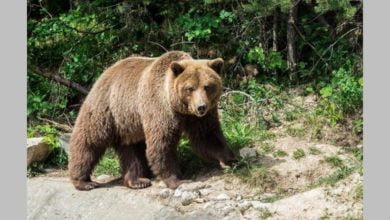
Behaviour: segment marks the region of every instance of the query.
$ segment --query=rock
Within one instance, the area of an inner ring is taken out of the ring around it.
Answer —
[[[242,200],[242,196],[240,195],[239,194],[236,198],[237,201],[241,201]]]
[[[243,158],[251,158],[256,157],[257,153],[256,149],[251,148],[247,147],[243,148],[239,151],[240,156]]]
[[[176,189],[174,193],[173,197],[181,197],[182,193],[183,193],[180,189]]]
[[[227,194],[223,193],[220,194],[214,199],[218,201],[229,200],[230,198]]]
[[[185,206],[191,204],[197,196],[194,193],[190,192],[186,192],[186,191],[182,193],[181,198],[181,202],[183,206]]]
[[[209,185],[204,184],[206,183],[198,182],[192,182],[194,183],[189,183],[181,184],[178,188],[179,190],[186,191],[195,191],[203,189],[208,188],[211,186]]]
[[[238,205],[238,209],[242,212],[244,212],[252,206],[252,203],[247,201],[245,201],[243,202]]]
[[[202,208],[206,210],[207,209],[208,209],[213,206],[213,203],[212,202],[208,202],[204,204]]]
[[[235,208],[232,206],[229,205],[225,206],[222,210],[222,211],[225,216],[234,211]]]
[[[62,134],[59,138],[60,147],[64,149],[67,154],[69,154],[69,143],[71,135],[71,133],[66,133]]]
[[[159,194],[160,197],[165,199],[166,198],[167,198],[173,193],[171,189],[169,189],[165,188],[167,189],[162,189]]]
[[[101,220],[120,219],[173,219],[177,220],[216,219],[223,219],[223,215],[218,213],[211,209],[210,210],[196,209],[191,212],[181,212],[172,207],[164,205],[159,201],[154,198],[141,194],[136,190],[130,190],[125,187],[118,187],[100,188],[86,192],[76,190],[70,182],[68,177],[36,177],[27,179],[27,215],[26,219],[97,219]]]
[[[202,198],[198,198],[194,199],[194,202],[198,203],[202,203],[206,202],[206,199]]]
[[[211,189],[202,189],[200,190],[199,191],[201,196],[205,196],[209,195],[212,191]]]
[[[47,158],[50,153],[50,147],[46,144],[43,142],[43,138],[41,137],[37,137],[39,138],[31,138],[27,139],[27,166],[29,166],[32,162],[36,162],[43,161]]]
[[[268,208],[270,205],[270,203],[263,203],[259,201],[251,201],[251,203],[252,207],[258,210],[263,210],[264,208]]]
[[[109,175],[104,174],[102,175],[101,175],[97,177],[96,176],[96,180],[99,182],[103,182],[104,183],[108,182],[113,178]]]
[[[167,188],[167,185],[162,181],[158,181],[157,185],[164,188]]]
[[[276,195],[272,193],[265,193],[257,196],[256,195],[257,199],[258,200],[262,200],[270,198]]]

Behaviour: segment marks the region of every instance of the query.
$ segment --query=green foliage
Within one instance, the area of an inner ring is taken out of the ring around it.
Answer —
[[[268,208],[262,208],[260,214],[260,216],[259,216],[261,220],[265,220],[273,216],[274,212],[273,214]]]
[[[280,52],[271,51],[267,53],[264,50],[261,46],[259,47],[255,47],[249,50],[248,54],[247,55],[247,60],[248,62],[257,64],[264,71],[269,72],[281,70],[286,70],[287,66],[287,65],[286,61],[282,58],[282,56]]]
[[[120,165],[118,157],[112,149],[109,149],[102,158],[96,166],[93,174],[97,176],[100,175],[104,174],[114,176],[120,176]]]
[[[260,148],[263,153],[268,154],[266,153],[271,153],[273,152],[275,147],[271,144],[267,142],[264,143],[263,142]]]
[[[44,168],[45,168],[43,163],[35,162],[31,164],[30,165],[27,169],[27,177],[31,178],[32,177],[38,176],[40,174],[44,172]]]
[[[288,153],[282,150],[278,150],[274,152],[273,155],[275,157],[283,157],[288,156]]]
[[[356,187],[355,192],[354,198],[357,200],[362,200],[364,195],[364,193],[363,184],[360,184]]]
[[[224,134],[231,147],[236,151],[237,151],[242,148],[249,145],[253,142],[254,136],[255,133],[253,129],[250,125],[242,123],[230,123],[226,121],[223,124],[223,128]]]
[[[351,1],[347,0],[326,0],[322,1],[318,1],[318,3],[315,8],[316,12],[321,13],[323,13],[329,11],[334,11],[338,12],[340,16],[348,18],[352,18],[356,13],[358,9],[355,5],[355,7],[351,5]]]
[[[335,172],[329,176],[325,177],[320,177],[320,179],[309,186],[309,188],[313,188],[324,185],[331,186],[335,185],[337,182],[345,178],[351,174],[355,169],[356,171],[356,167],[342,166],[335,171]]]
[[[59,133],[56,128],[53,127],[48,124],[43,125],[39,125],[32,127],[28,127],[27,136],[28,138],[37,137],[43,137],[43,142],[47,144],[50,148],[50,153],[48,157],[44,162],[40,162],[32,163],[28,168],[28,177],[36,176],[44,171],[44,169],[52,167],[63,169],[67,167],[68,161],[68,157],[64,149],[61,148],[59,143],[58,138]]]
[[[330,156],[325,158],[325,162],[326,162],[332,166],[333,168],[342,167],[344,164],[342,159],[337,156]]]
[[[321,154],[321,151],[316,147],[310,147],[309,149],[309,153],[312,155],[317,155]]]
[[[326,115],[332,124],[335,124],[344,118],[344,115],[354,113],[361,109],[363,101],[363,84],[362,77],[353,76],[351,72],[343,68],[341,68],[332,72],[333,77],[330,83],[321,89],[320,92],[322,99],[321,106],[318,110],[318,113]]]
[[[305,157],[306,155],[304,150],[302,149],[298,149],[293,152],[293,157],[295,160],[299,160]]]
[[[288,76],[285,37],[288,10],[292,7],[292,2],[288,0],[279,1],[271,0],[260,1],[248,0],[237,2],[215,0],[175,2],[150,1],[140,0],[130,2],[122,1],[113,2],[99,0],[53,4],[46,2],[37,3],[33,0],[28,3],[29,12],[27,29],[28,33],[28,114],[29,120],[37,117],[62,118],[67,117],[73,121],[83,97],[72,90],[35,74],[31,67],[37,66],[45,71],[56,73],[65,78],[89,88],[106,67],[120,59],[135,53],[147,56],[158,56],[165,52],[161,45],[169,50],[184,50],[190,52],[194,57],[219,56],[228,59],[236,56],[237,62],[226,69],[226,85],[240,85],[238,89],[249,92],[256,97],[259,105],[270,99],[273,105],[281,107],[280,97],[262,86],[260,78],[267,77],[278,84]],[[345,22],[358,24],[362,4],[352,4],[346,0],[340,1],[326,0],[315,3],[315,10],[305,10],[311,6],[308,1],[301,1],[298,6],[304,9],[299,11],[298,26],[305,38],[296,37],[297,50],[302,52],[299,56],[297,82],[287,80],[287,84],[300,83],[304,81],[314,82],[312,92],[322,91],[325,100],[323,105],[332,122],[339,121],[347,114],[360,108],[360,92],[354,80],[361,74],[359,47],[361,35],[352,34],[343,37],[344,32],[337,33],[331,32]],[[235,82],[235,76],[245,64],[256,64],[260,73],[249,85],[241,85]],[[279,13],[279,30],[276,34],[279,49],[275,51],[271,48],[273,37],[272,29],[274,13]],[[319,22],[314,22],[320,14],[329,19],[329,26],[325,26]],[[208,54],[210,48],[216,51],[215,55]],[[289,120],[293,120],[294,116],[290,115]],[[200,53],[203,48],[207,53]],[[309,46],[308,41],[316,50]]]
[[[263,192],[265,192],[273,189],[276,187],[279,174],[274,170],[268,169],[252,163],[248,158],[242,158],[239,162],[235,164],[231,167],[224,170],[227,174],[233,174],[241,178],[245,182],[253,186],[257,187]]]
[[[357,134],[361,134],[363,131],[363,120],[364,119],[361,118],[357,119],[354,123],[354,130]]]
[[[227,33],[226,29],[219,27],[225,23],[229,24],[233,22],[235,18],[234,14],[225,10],[221,10],[219,15],[212,15],[208,14],[204,15],[191,15],[190,13],[179,16],[175,22],[177,26],[184,34],[184,35],[188,41],[192,41],[192,40],[200,42],[204,42],[209,40],[214,37],[222,35]]]

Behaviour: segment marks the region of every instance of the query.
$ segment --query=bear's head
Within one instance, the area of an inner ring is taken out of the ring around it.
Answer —
[[[206,115],[208,111],[216,106],[221,95],[222,91],[222,81],[219,75],[223,66],[223,60],[220,58],[212,60],[189,60],[175,61],[171,63],[170,68],[173,74],[173,90],[170,94],[174,97],[174,103],[170,103],[175,107],[175,109],[184,114],[194,115],[198,117],[202,117]]]

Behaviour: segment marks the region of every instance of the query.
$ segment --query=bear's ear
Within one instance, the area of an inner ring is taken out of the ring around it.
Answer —
[[[221,73],[224,62],[222,58],[219,58],[215,59],[208,61],[208,66],[213,69],[213,70],[219,74]]]
[[[177,76],[183,72],[185,68],[184,67],[183,65],[178,62],[175,61],[171,63],[170,67],[173,72],[175,76]]]

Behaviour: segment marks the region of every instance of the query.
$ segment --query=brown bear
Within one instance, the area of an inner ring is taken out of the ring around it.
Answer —
[[[150,186],[152,182],[148,178],[149,165],[153,173],[161,178],[169,188],[173,189],[185,181],[180,179],[176,153],[176,147],[183,132],[187,135],[194,151],[204,158],[218,162],[222,166],[226,166],[235,160],[235,156],[228,147],[222,132],[218,117],[217,104],[222,91],[222,82],[219,74],[223,65],[223,60],[219,58],[212,60],[195,60],[189,54],[179,51],[170,51],[157,58],[131,57],[119,61],[107,69],[96,82],[82,105],[74,127],[70,142],[70,151],[69,172],[71,180],[75,187],[80,190],[89,190],[99,186],[96,182],[91,181],[90,175],[97,163],[108,147],[113,147],[119,156],[125,186],[136,189]]]

